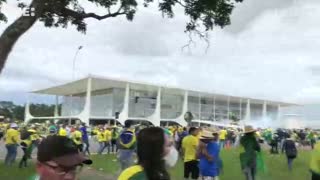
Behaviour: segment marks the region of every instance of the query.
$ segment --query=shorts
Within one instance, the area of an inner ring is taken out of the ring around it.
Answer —
[[[184,178],[189,178],[190,173],[191,174],[191,178],[194,179],[198,179],[199,177],[199,171],[198,162],[197,160],[194,160],[186,162],[184,164]]]

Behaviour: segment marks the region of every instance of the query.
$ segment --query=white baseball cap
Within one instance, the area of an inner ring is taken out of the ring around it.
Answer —
[[[15,123],[11,123],[10,127],[13,128],[17,128],[19,126]]]

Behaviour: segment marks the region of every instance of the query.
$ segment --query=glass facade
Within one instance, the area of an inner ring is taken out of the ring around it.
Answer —
[[[235,98],[229,101],[227,97],[220,97],[216,98],[212,97],[206,97],[194,96],[188,95],[188,112],[192,113],[193,119],[198,120],[216,121],[227,120],[232,116],[238,119],[244,119],[246,116],[247,101],[244,99],[240,100]],[[96,117],[113,117],[116,112],[121,112],[124,106],[125,88],[111,88],[109,89],[101,90],[92,92],[91,103],[91,116]],[[145,118],[152,115],[155,111],[157,100],[157,91],[143,91],[130,89],[129,104],[129,117],[140,118]],[[170,93],[170,91],[162,90],[161,97],[161,119],[176,119],[181,115],[183,110],[184,96]],[[83,110],[85,102],[85,94],[81,94],[72,97],[68,96],[64,97],[62,103],[62,116],[77,115]],[[255,103],[250,104],[251,119],[256,120],[261,119],[263,115],[263,104]],[[267,117],[273,119],[277,119],[278,109],[278,105],[267,105]]]
[[[130,90],[129,107],[129,117],[139,117],[144,118],[149,116],[152,115],[155,110],[156,107],[156,103],[157,93],[155,90],[154,92],[150,91],[144,91]]]
[[[164,119],[175,119],[180,116],[182,112],[183,101],[183,96],[176,95],[164,92],[162,93],[161,102],[161,118]]]

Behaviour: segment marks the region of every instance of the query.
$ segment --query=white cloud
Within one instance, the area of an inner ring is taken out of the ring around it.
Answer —
[[[176,19],[168,19],[162,18],[160,13],[151,11],[158,8],[147,9],[140,7],[134,22],[128,22],[122,17],[101,22],[90,20],[87,35],[79,34],[72,26],[67,29],[46,29],[39,23],[23,36],[18,42],[10,56],[7,65],[0,78],[0,99],[8,99],[21,100],[21,96],[15,96],[32,90],[42,88],[71,80],[72,76],[72,61],[76,50],[79,45],[85,46],[78,55],[76,63],[76,77],[81,77],[90,73],[99,75],[154,82],[207,91],[212,91],[240,96],[246,96],[302,103],[319,102],[317,88],[320,78],[314,72],[320,65],[318,48],[320,43],[320,24],[316,23],[320,17],[319,4],[316,0],[302,1],[285,0],[280,2],[275,0],[262,4],[254,0],[248,0],[243,4],[238,6],[233,15],[233,25],[223,30],[216,28],[210,35],[210,45],[207,55],[205,51],[206,43],[198,40],[192,48],[192,54],[187,51],[181,52],[181,48],[189,39],[183,32],[186,18],[182,14],[176,14]],[[10,22],[19,15],[19,11],[14,10],[14,6],[5,7],[10,14]],[[1,24],[0,33],[5,28]]]

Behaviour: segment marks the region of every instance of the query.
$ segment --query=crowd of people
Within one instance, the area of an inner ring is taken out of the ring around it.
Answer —
[[[101,155],[105,153],[110,154],[115,154],[120,165],[120,174],[117,180],[170,180],[169,168],[175,166],[179,157],[184,161],[184,179],[218,180],[223,170],[223,160],[220,155],[220,151],[224,149],[239,148],[239,159],[242,172],[247,180],[256,180],[257,162],[263,161],[261,154],[262,149],[270,149],[270,155],[285,153],[287,158],[288,170],[292,172],[294,159],[298,156],[298,149],[310,147],[313,151],[310,166],[310,170],[312,174],[312,180],[320,180],[320,143],[317,143],[318,137],[317,132],[309,129],[300,130],[270,129],[255,129],[251,126],[246,126],[242,129],[217,127],[181,127],[177,126],[157,127],[134,125],[128,120],[123,126],[106,124],[87,127],[84,123],[74,125],[60,124],[33,124],[25,126],[17,123],[0,123],[0,139],[2,138],[7,151],[4,162],[6,166],[14,166],[17,157],[18,147],[22,149],[23,155],[17,167],[23,168],[28,166],[28,160],[32,158],[33,152],[37,148],[37,160],[36,164],[37,175],[34,179],[46,180],[75,179],[77,173],[84,164],[91,164],[92,162],[89,158],[91,154],[90,143],[94,142],[99,143],[95,153]]]

